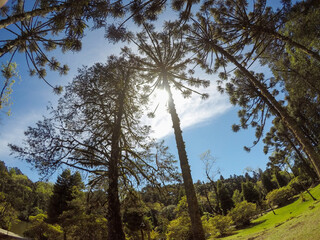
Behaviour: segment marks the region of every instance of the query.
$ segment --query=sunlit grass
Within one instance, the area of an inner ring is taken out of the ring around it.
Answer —
[[[276,215],[274,215],[272,211],[252,221],[252,225],[245,229],[238,230],[234,235],[220,239],[226,240],[237,239],[250,239],[254,240],[263,239],[300,239],[298,240],[318,239],[320,235],[320,185],[310,190],[310,191],[318,200],[314,202],[307,193],[303,193],[306,200],[303,202],[297,195],[297,199],[293,203],[281,208],[275,210]]]

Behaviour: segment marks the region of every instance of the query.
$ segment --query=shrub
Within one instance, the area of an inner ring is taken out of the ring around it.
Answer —
[[[233,222],[231,217],[229,216],[216,215],[216,216],[210,219],[210,222],[212,226],[213,226],[217,236],[222,236],[227,234],[231,232],[232,230],[231,225],[232,227]]]
[[[290,198],[294,195],[294,190],[290,187],[288,186],[277,189],[273,190],[273,191],[268,193],[266,197],[268,204],[275,206],[275,205],[282,206],[288,203]]]
[[[190,229],[191,227],[191,222],[189,217],[187,216],[181,216],[171,221],[168,226],[167,239],[170,240],[188,240],[192,239],[192,234]]]
[[[63,238],[63,232],[61,226],[57,225],[58,224],[54,225],[46,223],[45,220],[47,219],[47,215],[43,214],[39,214],[35,216],[30,216],[29,219],[31,223],[31,226],[24,232],[24,236],[37,240],[47,239],[48,240],[62,240]]]
[[[248,201],[242,201],[242,202],[236,205],[229,213],[229,215],[233,221],[236,225],[237,226],[242,226],[249,225],[250,223],[251,218],[257,213],[256,206],[256,204],[247,202]]]
[[[233,222],[230,216],[217,215],[213,217],[205,216],[203,216],[201,220],[202,220],[202,224],[206,235],[213,237],[219,237],[225,235],[232,232],[233,229],[232,228]]]

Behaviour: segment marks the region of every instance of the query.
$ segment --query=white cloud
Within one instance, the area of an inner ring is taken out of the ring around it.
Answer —
[[[10,143],[14,144],[18,144],[22,142],[24,135],[24,131],[26,131],[28,126],[33,125],[39,120],[40,120],[42,115],[40,113],[33,112],[20,116],[19,116],[15,118],[7,117],[6,121],[5,123],[1,123],[2,127],[1,125],[2,130],[0,136],[0,159],[9,157],[10,151],[8,145]]]
[[[232,107],[228,100],[227,96],[221,94],[217,92],[215,84],[210,86],[210,87],[200,91],[203,92],[209,93],[210,97],[206,100],[202,100],[200,96],[195,94],[190,98],[184,99],[179,92],[173,91],[173,94],[176,107],[181,123],[181,126],[184,131],[187,128],[196,126],[203,123],[224,113]],[[155,118],[151,119],[146,119],[146,124],[151,125],[153,132],[154,130],[153,137],[158,138],[162,138],[169,135],[173,133],[172,124],[170,115],[167,110],[166,104],[163,102],[159,104],[159,106],[155,114]],[[151,108],[152,110],[156,108],[157,104],[158,103],[154,102]]]

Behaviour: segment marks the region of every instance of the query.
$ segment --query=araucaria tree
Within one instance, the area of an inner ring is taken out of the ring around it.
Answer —
[[[67,74],[69,68],[66,64],[62,65],[59,58],[52,56],[49,52],[60,48],[62,52],[71,51],[76,52],[81,50],[82,46],[82,40],[88,28],[95,29],[109,26],[115,19],[124,17],[131,18],[136,22],[142,19],[155,20],[166,4],[167,0],[117,1],[119,0],[49,0],[16,0],[10,1],[0,9],[0,59],[4,65],[0,69],[7,73],[10,69],[10,63],[15,60],[15,56],[19,54],[25,54],[26,64],[29,69],[31,76],[36,75],[48,85],[53,88],[54,92],[61,93],[62,86],[55,85],[46,80],[47,70],[56,71],[61,75]],[[0,85],[0,108],[4,106],[7,93],[11,90],[11,79],[7,79]]]
[[[142,81],[137,72],[136,62],[127,60],[123,57],[115,57],[111,56],[106,64],[96,64],[92,67],[79,70],[79,74],[66,89],[66,94],[59,101],[58,107],[51,112],[51,117],[38,122],[36,127],[29,127],[25,134],[27,138],[24,147],[10,146],[20,157],[33,165],[44,174],[56,169],[63,164],[72,167],[89,172],[95,176],[91,183],[96,183],[102,180],[107,180],[108,186],[107,192],[108,202],[108,240],[124,240],[125,236],[122,227],[118,189],[119,182],[126,186],[141,182],[142,178],[146,178],[151,182],[156,182],[163,179],[175,169],[169,164],[152,164],[157,155],[151,152],[153,147],[158,149],[157,160],[163,159],[172,161],[172,157],[168,155],[162,145],[156,144],[148,137],[149,127],[140,125],[139,118],[145,98],[139,92]],[[165,173],[164,168],[171,171]]]
[[[220,90],[229,93],[232,104],[238,104],[242,109],[238,112],[242,124],[233,126],[233,130],[237,131],[241,128],[246,128],[250,125],[256,129],[257,142],[261,138],[266,121],[272,115],[278,118],[290,132],[311,162],[319,178],[320,176],[320,158],[318,146],[310,139],[310,135],[297,116],[295,116],[286,103],[292,94],[288,89],[281,89],[287,97],[282,99],[278,90],[283,82],[280,76],[265,78],[264,74],[257,74],[248,69],[257,59],[261,59],[261,64],[274,63],[272,57],[280,55],[293,57],[293,53],[299,52],[312,62],[318,62],[317,46],[302,45],[297,43],[294,38],[285,35],[281,31],[288,30],[284,26],[288,16],[286,10],[288,6],[284,4],[283,11],[273,12],[272,8],[266,7],[266,0],[255,1],[252,12],[248,11],[248,1],[208,1],[202,6],[201,11],[193,21],[189,37],[190,43],[198,56],[198,63],[210,72],[214,72],[221,68],[224,70],[220,74],[222,84]],[[231,80],[227,81],[230,74],[229,69],[233,66],[237,69]],[[267,55],[276,49],[277,53]]]
[[[192,60],[186,56],[188,52],[187,44],[182,39],[182,35],[178,33],[175,28],[175,24],[168,23],[163,32],[155,32],[153,25],[144,24],[144,31],[133,37],[129,33],[129,40],[133,42],[138,46],[141,56],[136,56],[127,49],[127,53],[133,59],[139,63],[139,70],[143,72],[144,78],[149,87],[149,92],[152,92],[156,89],[164,89],[168,94],[168,109],[171,116],[179,157],[183,180],[187,199],[189,215],[190,215],[193,239],[201,240],[205,239],[204,233],[201,221],[200,213],[192,178],[184,141],[180,124],[180,120],[175,107],[172,90],[174,88],[181,92],[185,97],[189,97],[194,91],[206,99],[207,94],[201,94],[189,87],[197,87],[201,86],[205,87],[209,86],[209,82],[204,80],[198,79],[191,76],[186,73],[186,69]]]

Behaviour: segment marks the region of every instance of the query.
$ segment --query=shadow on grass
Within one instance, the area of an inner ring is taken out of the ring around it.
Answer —
[[[238,231],[241,230],[242,230],[254,227],[266,221],[267,220],[259,220],[261,221],[257,221],[253,223],[247,224],[249,225],[241,226],[237,227],[233,232],[226,234],[225,234],[222,236],[216,238],[222,238],[227,237],[238,234]]]
[[[249,225],[238,227],[237,230],[241,230],[251,228],[256,226],[266,221],[266,219],[264,220],[257,221],[253,223],[250,223]]]

